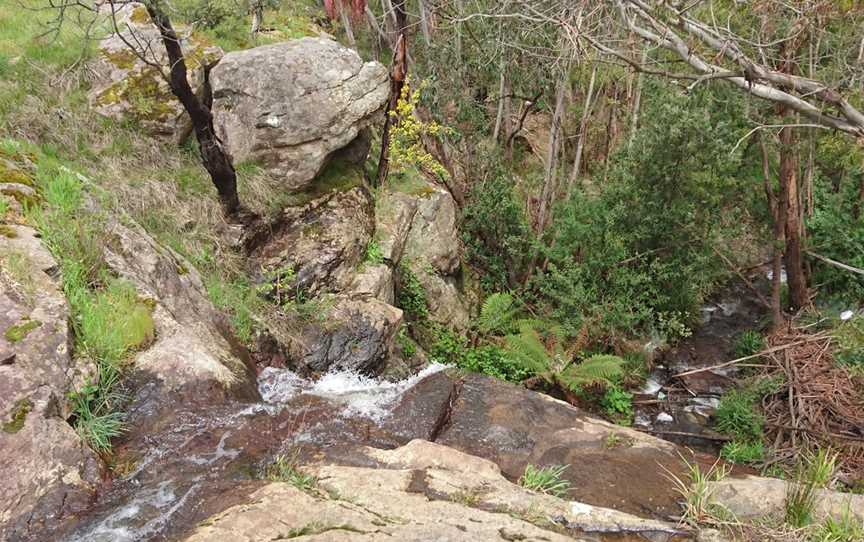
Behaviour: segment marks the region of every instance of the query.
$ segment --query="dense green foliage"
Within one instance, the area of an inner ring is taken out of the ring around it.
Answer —
[[[734,229],[721,227],[734,211],[734,196],[743,186],[738,171],[738,155],[729,153],[741,131],[741,108],[733,98],[705,90],[684,96],[657,86],[645,108],[645,129],[639,131],[631,148],[618,154],[609,179],[597,196],[579,190],[556,210],[557,217],[544,253],[549,262],[548,270],[534,279],[538,300],[550,305],[556,318],[574,333],[584,325],[601,333],[653,328],[672,339],[684,335],[692,312],[722,276],[713,247],[717,237],[734,235]]]

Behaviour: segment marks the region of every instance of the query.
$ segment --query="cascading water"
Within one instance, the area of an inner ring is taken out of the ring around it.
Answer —
[[[306,379],[287,369],[266,368],[259,376],[258,385],[263,403],[228,403],[201,410],[178,412],[167,426],[154,434],[135,439],[121,451],[135,458],[135,466],[129,473],[114,482],[114,487],[104,495],[97,512],[78,526],[65,540],[72,542],[136,542],[165,537],[168,529],[176,528],[177,518],[193,516],[201,502],[221,491],[254,478],[249,471],[290,447],[311,444],[324,445],[335,436],[347,440],[385,421],[402,395],[423,379],[448,367],[434,363],[412,377],[395,382],[347,371],[332,371],[315,380]]]

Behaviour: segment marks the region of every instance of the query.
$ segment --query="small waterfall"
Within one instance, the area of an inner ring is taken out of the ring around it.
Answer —
[[[379,422],[387,416],[389,409],[403,393],[427,377],[449,367],[435,362],[415,375],[396,383],[350,371],[330,371],[314,382],[303,378],[288,369],[265,368],[258,378],[259,390],[263,399],[269,404],[285,404],[304,394],[326,399],[343,407],[343,416],[360,416]]]

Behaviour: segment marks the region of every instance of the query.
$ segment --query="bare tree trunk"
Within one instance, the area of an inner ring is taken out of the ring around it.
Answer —
[[[236,173],[230,156],[215,133],[209,97],[203,101],[195,94],[188,81],[186,66],[179,39],[159,0],[149,0],[145,5],[149,15],[159,30],[169,61],[170,68],[169,85],[173,93],[184,107],[191,119],[198,144],[202,162],[217,190],[225,215],[234,215],[241,209],[237,190]]]
[[[587,137],[587,130],[593,102],[593,98],[597,69],[597,64],[595,63],[592,68],[588,89],[586,93],[580,122],[574,161],[569,180],[568,187],[568,195],[573,185],[577,182],[581,169],[582,156],[584,151],[584,147]]]
[[[252,9],[252,14],[251,33],[254,35],[261,31],[261,28],[263,24],[263,15],[264,9],[262,1],[258,0],[253,2]]]
[[[604,185],[608,177],[610,158],[617,136],[617,124],[616,119],[618,88],[613,82],[611,89],[612,89],[612,98],[609,104],[604,157]]]
[[[641,104],[642,92],[644,81],[644,72],[640,71],[637,76],[633,93],[631,104],[631,115],[629,132],[628,137],[628,147],[632,147],[638,127],[641,109]],[[640,55],[640,65],[645,65],[647,58],[647,48],[643,46]]]
[[[431,34],[430,27],[428,19],[428,13],[425,4],[424,0],[418,0],[418,5],[420,20],[421,31],[422,33],[425,45],[428,46],[431,44]]]
[[[340,16],[341,22],[345,31],[347,39],[349,43],[352,48],[356,48],[356,40],[353,31],[352,25],[348,11],[347,9],[340,0],[338,7],[340,12]]]
[[[557,166],[561,127],[564,111],[565,95],[569,70],[565,69],[558,83],[556,94],[556,103],[549,136],[549,146],[544,177],[544,183],[541,197],[537,223],[537,232],[540,233],[544,231],[551,215],[551,206],[557,187]]]
[[[785,217],[786,248],[785,259],[790,299],[790,303],[794,308],[799,309],[807,305],[809,301],[806,276],[804,271],[802,241],[802,225],[798,186],[798,165],[793,128],[785,127],[780,132],[780,165],[781,209]]]
[[[502,56],[499,69],[499,92],[497,110],[495,125],[493,130],[492,139],[497,143],[503,122],[505,103],[504,95],[506,86],[506,63],[504,57]]]
[[[781,303],[782,281],[782,267],[783,249],[785,242],[785,214],[781,213],[778,198],[771,185],[771,178],[768,152],[764,142],[760,137],[759,142],[762,155],[763,183],[770,213],[772,217],[772,229],[773,235],[772,258],[771,304],[772,324],[775,330],[781,329],[786,323]]]
[[[389,153],[390,131],[392,124],[392,117],[391,112],[395,111],[407,77],[408,65],[407,38],[405,32],[407,25],[407,14],[405,10],[405,0],[396,0],[395,8],[399,35],[394,52],[390,75],[390,94],[385,116],[378,167],[375,186],[383,185],[389,173]]]
[[[455,30],[455,43],[456,59],[459,67],[463,65],[462,58],[462,34],[461,23],[457,22]],[[463,16],[464,10],[463,0],[455,0],[458,15],[460,18]]]
[[[375,31],[376,37],[375,43],[376,45],[375,50],[376,58],[380,58],[381,49],[383,44],[390,46],[389,38],[379,25],[376,17],[367,3],[365,10],[365,16],[370,27]]]

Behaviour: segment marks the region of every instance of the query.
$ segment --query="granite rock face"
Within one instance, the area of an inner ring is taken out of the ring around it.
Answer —
[[[334,153],[346,148],[345,156],[365,159],[369,147],[364,132],[385,105],[389,91],[387,70],[378,62],[363,62],[356,52],[330,39],[309,37],[228,53],[212,71],[213,111],[217,133],[237,162],[255,161],[277,176],[289,192],[308,188]]]
[[[79,437],[67,420],[71,412],[67,397],[95,369],[92,363],[72,358],[68,306],[56,274],[58,265],[31,227],[5,225],[0,240],[0,472],[5,477],[0,489],[0,539],[6,540],[24,536],[46,524],[79,512],[89,505],[99,481],[101,463],[96,455]]]

